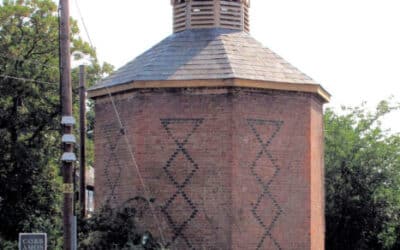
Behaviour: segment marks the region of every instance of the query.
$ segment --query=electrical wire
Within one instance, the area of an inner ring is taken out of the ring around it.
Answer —
[[[42,63],[36,60],[28,59],[22,59],[9,56],[0,53],[0,57],[4,57],[3,58],[15,61],[20,61],[27,62],[31,64],[39,65],[44,66],[48,68],[59,69],[58,67],[51,65]]]
[[[76,7],[78,12],[78,16],[79,15],[84,29],[90,44],[92,48],[94,48],[93,43],[90,36],[85,22],[80,8],[77,0],[75,0]]]
[[[7,78],[11,79],[18,80],[26,82],[33,82],[47,84],[57,84],[59,83],[51,82],[50,82],[38,80],[26,78],[13,76],[0,74],[0,78],[1,77],[5,79],[9,79]]]
[[[115,113],[120,127],[120,131],[122,132],[133,164],[135,168],[146,197],[148,203],[154,219],[157,225],[163,245],[166,243],[165,239],[159,218],[156,214],[155,209],[151,202],[150,201],[150,192],[147,187],[144,180],[139,167],[135,158],[133,149],[129,141],[129,140],[126,129],[124,127],[117,108],[113,97],[108,87],[106,87],[107,92],[112,104]]]
[[[146,185],[135,157],[133,148],[129,140],[126,129],[124,127],[113,97],[109,89],[106,88],[119,124],[120,130],[123,134],[133,165],[137,173],[141,185],[143,189],[148,203],[155,222],[160,234],[161,239],[163,246],[166,243],[165,238],[161,224],[159,219],[155,211],[155,209],[150,200],[150,192]],[[86,34],[88,38],[90,44],[92,48],[95,48],[91,39],[86,25],[77,0],[75,0],[76,6]]]

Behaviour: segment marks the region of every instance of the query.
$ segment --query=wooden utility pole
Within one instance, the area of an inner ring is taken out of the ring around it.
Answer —
[[[85,66],[80,64],[79,86],[80,106],[80,162],[79,160],[80,166],[80,201],[81,217],[84,218],[86,217],[86,159],[86,119],[86,99]]]
[[[70,47],[69,0],[60,0],[59,4],[60,10],[60,67],[61,89],[61,104],[62,108],[61,112],[62,118],[61,124],[63,133],[62,140],[64,152],[62,156],[63,193],[64,194],[63,203],[63,228],[64,250],[72,250],[72,232],[73,210],[73,197],[74,193],[73,180],[73,164],[76,160],[76,156],[73,152],[75,141],[76,141],[73,135],[73,126],[75,122],[72,111],[72,97],[71,74]]]

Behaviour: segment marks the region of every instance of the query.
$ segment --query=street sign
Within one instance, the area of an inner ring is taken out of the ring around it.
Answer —
[[[47,234],[45,233],[20,233],[19,236],[19,250],[47,250]]]

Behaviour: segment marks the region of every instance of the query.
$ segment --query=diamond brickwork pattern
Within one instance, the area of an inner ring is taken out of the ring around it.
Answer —
[[[104,152],[108,152],[107,157],[104,162],[103,173],[106,179],[106,183],[105,184],[109,193],[106,201],[115,200],[117,199],[116,189],[119,183],[121,178],[122,170],[123,165],[119,162],[118,151],[121,141],[123,134],[121,131],[115,130],[115,124],[109,124],[111,125],[106,125],[102,127],[102,129],[106,142],[103,146],[104,148]],[[110,168],[116,168],[117,170],[113,177],[111,173]]]
[[[194,247],[190,240],[185,234],[185,230],[189,225],[192,220],[196,217],[198,210],[195,204],[187,194],[184,189],[188,186],[198,170],[199,166],[192,157],[186,146],[192,136],[203,122],[203,119],[161,119],[161,123],[169,138],[173,140],[176,145],[176,148],[167,161],[163,168],[164,171],[171,183],[175,186],[176,190],[165,203],[161,210],[171,227],[173,232],[173,236],[169,243],[167,243],[167,247],[171,246],[179,237],[187,244],[187,249],[194,249]],[[185,161],[187,167],[186,176],[183,178],[178,178],[177,173],[179,170],[173,167],[178,159],[178,156],[182,156],[179,161]],[[176,218],[170,210],[176,209],[175,203],[184,204],[183,213],[179,216],[182,218]],[[178,136],[178,132],[182,136]]]
[[[262,189],[262,191],[259,195],[251,210],[253,216],[264,231],[259,241],[256,249],[266,249],[263,246],[267,238],[271,240],[275,249],[281,250],[282,248],[278,241],[275,238],[272,233],[273,230],[277,221],[283,212],[281,207],[270,190],[271,185],[279,174],[280,168],[275,158],[269,149],[269,147],[281,129],[283,122],[279,121],[266,120],[248,119],[247,122],[250,128],[257,140],[260,146],[260,150],[251,164],[250,169],[252,175],[255,179]],[[269,222],[264,214],[260,214],[265,208],[264,206],[267,202],[272,209],[269,211],[264,211],[272,214],[267,217],[272,218]],[[270,133],[266,135],[262,135],[260,131],[262,127],[270,129]],[[266,163],[270,169],[262,169],[261,174],[258,168]],[[262,175],[263,172],[270,173],[268,176]],[[263,162],[263,159],[267,161]]]

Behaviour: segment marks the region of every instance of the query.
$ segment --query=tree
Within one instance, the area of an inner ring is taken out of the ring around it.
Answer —
[[[382,129],[380,121],[385,115],[394,109],[387,101],[383,101],[378,106],[375,112],[366,112],[364,106],[353,108],[343,108],[344,114],[337,114],[331,109],[326,110],[325,119],[326,133],[325,137],[326,183],[326,220],[327,226],[326,249],[354,250],[365,249],[399,249],[400,239],[400,135],[388,133]]]
[[[58,22],[57,6],[52,0],[4,0],[0,7],[0,223],[0,249],[4,248],[7,240],[10,249],[14,249],[12,244],[17,240],[19,232],[47,232],[49,239],[49,249],[58,249],[60,243],[61,227],[59,162],[60,154],[60,143],[59,124],[60,118],[59,91]],[[76,22],[71,19],[72,33],[72,52],[80,50],[91,57],[91,65],[87,68],[90,73],[89,83],[101,78],[103,73],[112,69],[109,64],[99,65],[94,49],[80,38]]]

